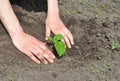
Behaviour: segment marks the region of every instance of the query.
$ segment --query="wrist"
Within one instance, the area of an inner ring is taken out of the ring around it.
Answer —
[[[49,11],[48,9],[47,15],[59,15],[59,10],[57,10],[51,11],[53,10]]]
[[[51,14],[59,14],[58,1],[59,0],[48,0],[48,12],[46,13]]]
[[[57,9],[54,5],[51,9],[51,5],[49,8],[48,6],[48,11],[46,12],[50,13],[54,13],[58,14],[59,12],[58,6]],[[54,7],[54,8],[53,9],[53,7]]]
[[[9,34],[12,39],[17,37],[17,38],[22,35],[24,34],[24,32],[21,26],[20,25],[18,26],[13,26],[15,27],[12,27],[16,29],[12,29],[8,31]]]
[[[47,16],[47,18],[55,18],[53,17],[58,18],[59,18],[59,13],[48,13]]]

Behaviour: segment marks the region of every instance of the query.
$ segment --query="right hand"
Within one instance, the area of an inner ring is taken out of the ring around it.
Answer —
[[[53,63],[53,61],[55,58],[54,54],[46,47],[45,43],[42,42],[38,40],[32,36],[27,34],[23,32],[21,33],[20,33],[16,35],[15,34],[12,38],[12,40],[14,44],[21,52],[25,54],[29,57],[35,62],[38,63],[43,62],[44,64]]]

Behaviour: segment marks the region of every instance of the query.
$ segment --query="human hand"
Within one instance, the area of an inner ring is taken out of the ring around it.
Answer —
[[[59,15],[53,14],[48,14],[47,18],[46,19],[46,41],[47,39],[50,35],[51,31],[55,34],[62,34],[65,42],[68,47],[71,48],[71,45],[74,45],[73,37],[71,33],[65,26],[59,17]]]
[[[29,35],[23,32],[18,34],[17,34],[12,37],[12,40],[15,46],[22,52],[32,59],[34,62],[39,63],[40,63],[40,61],[44,63],[44,64],[53,63],[53,61],[55,57],[51,51],[46,47],[44,43],[38,40],[32,36]]]

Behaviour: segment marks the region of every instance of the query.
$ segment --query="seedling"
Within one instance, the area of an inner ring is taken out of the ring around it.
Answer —
[[[111,46],[112,50],[119,48],[118,47],[118,43],[114,41],[113,40]]]
[[[66,47],[64,42],[62,41],[63,37],[61,34],[57,34],[57,36],[56,34],[54,38],[50,37],[48,37],[48,40],[53,43],[54,46],[56,50],[59,57],[63,56],[66,50]]]
[[[12,76],[10,76],[9,79],[9,81],[13,81],[14,77]]]

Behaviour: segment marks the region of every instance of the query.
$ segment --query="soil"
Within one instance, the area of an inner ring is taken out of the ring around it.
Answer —
[[[118,0],[59,0],[60,15],[67,28],[71,31],[74,37],[75,45],[70,49],[67,48],[67,51],[63,57],[58,59],[56,58],[54,63],[46,65],[42,64],[39,65],[30,60],[30,59],[15,48],[8,34],[4,28],[2,24],[0,24],[0,81],[120,81],[120,68],[119,70],[120,64],[120,5],[119,7],[120,1]],[[35,2],[31,2],[27,0],[23,0],[19,2],[21,0],[14,0],[12,6],[23,28],[27,33],[32,35],[38,39],[42,41],[44,41],[45,35],[45,30],[46,6],[46,2],[42,2],[42,6],[38,5],[37,1],[41,2],[41,0],[32,0]],[[112,43],[114,42],[117,44],[117,48],[113,49],[112,48]],[[35,4],[38,6],[31,6],[31,4]]]

